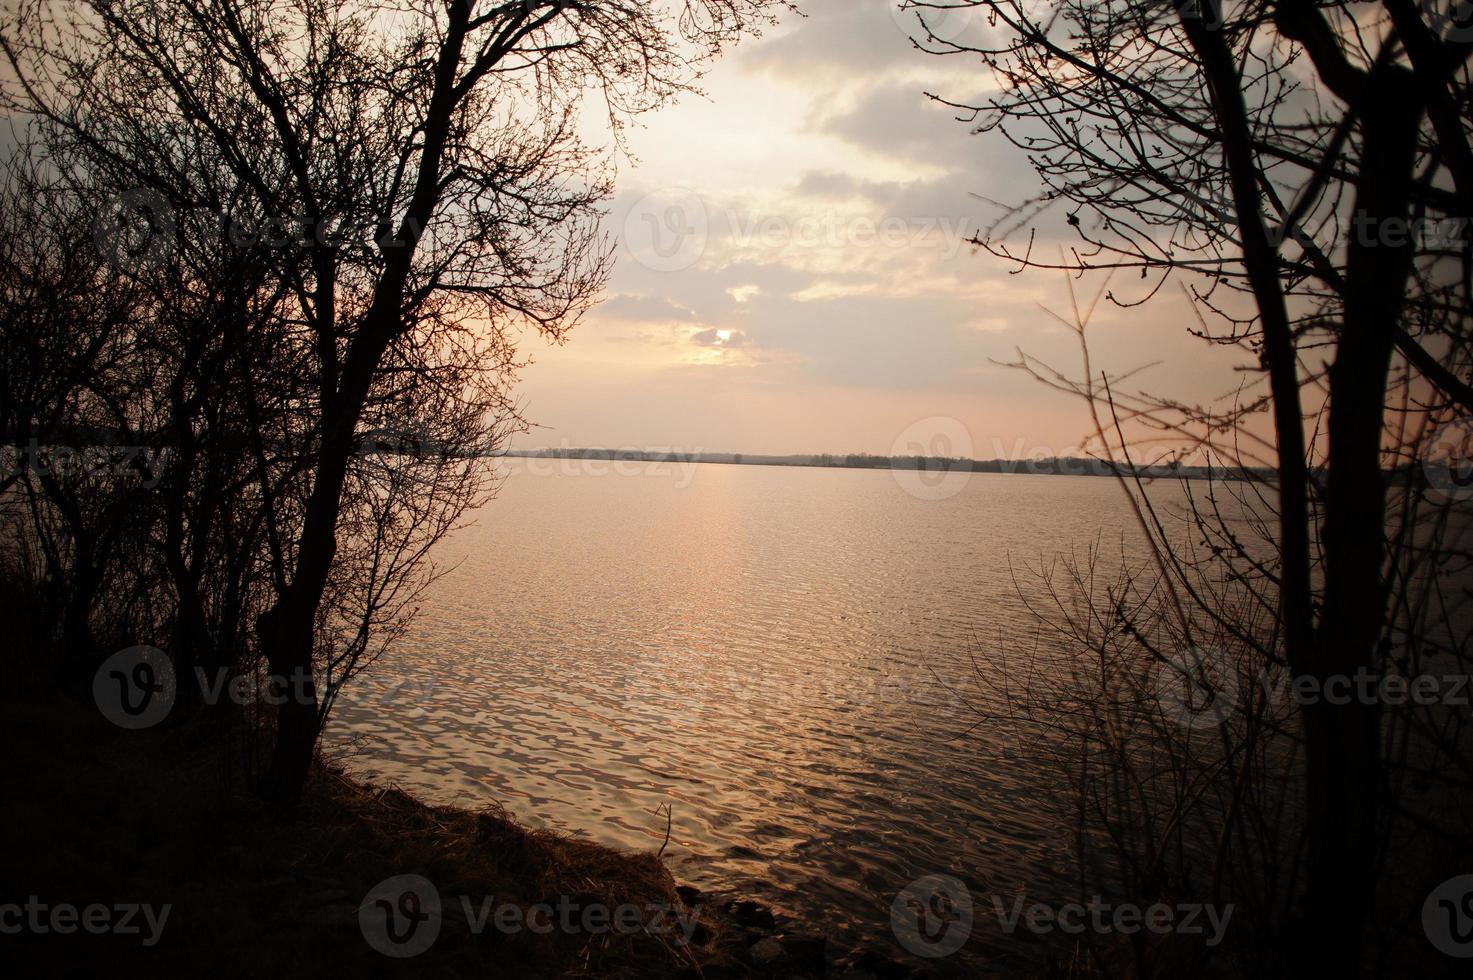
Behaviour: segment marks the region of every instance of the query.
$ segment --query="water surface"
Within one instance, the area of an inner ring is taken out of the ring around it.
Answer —
[[[577,832],[614,846],[652,850],[670,838],[664,854],[677,880],[752,893],[849,944],[893,944],[889,906],[899,890],[921,876],[945,872],[966,881],[978,904],[971,942],[950,964],[1002,966],[1020,954],[1021,940],[1002,935],[987,895],[1068,896],[1071,833],[1060,777],[1031,764],[1026,739],[978,716],[1001,699],[1000,662],[1027,655],[1037,626],[1022,597],[1038,584],[1026,570],[1096,542],[1116,556],[1143,556],[1127,500],[1113,479],[969,473],[945,500],[918,498],[913,480],[888,471],[702,464],[629,467],[622,476],[571,461],[520,462],[497,498],[437,549],[437,562],[456,566],[435,584],[411,633],[340,707],[329,735],[338,748],[363,735],[353,769],[441,803],[501,802],[524,822]],[[1158,484],[1162,499],[1181,499],[1178,487]]]

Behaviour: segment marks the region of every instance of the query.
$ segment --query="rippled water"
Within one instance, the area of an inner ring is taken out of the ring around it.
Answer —
[[[1025,567],[1101,539],[1114,553],[1139,551],[1128,503],[1112,479],[968,473],[958,493],[941,500],[920,499],[889,471],[717,465],[643,467],[640,475],[591,475],[580,464],[546,461],[512,474],[498,497],[437,550],[437,562],[457,565],[436,583],[410,636],[341,706],[329,735],[336,746],[367,734],[353,768],[436,801],[472,804],[495,799],[531,825],[549,825],[627,848],[658,849],[671,826],[666,859],[679,881],[750,892],[847,943],[893,945],[889,908],[898,891],[920,876],[944,872],[963,879],[978,897],[977,923],[967,949],[950,963],[1005,963],[1022,952],[997,927],[982,894],[1063,890],[1070,863],[1067,801],[1050,774],[1030,766],[1026,742],[994,726],[977,727],[977,709],[998,699],[997,660],[1030,646],[1036,623],[1024,607]]]

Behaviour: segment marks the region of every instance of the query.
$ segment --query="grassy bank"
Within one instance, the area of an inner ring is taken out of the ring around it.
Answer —
[[[83,976],[143,972],[162,976],[331,975],[705,977],[805,973],[797,945],[767,963],[753,959],[755,938],[739,914],[676,884],[655,853],[624,853],[569,836],[522,827],[494,806],[475,811],[427,806],[394,789],[365,785],[326,765],[316,772],[300,808],[285,816],[270,811],[244,787],[237,743],[226,726],[199,720],[138,732],[118,730],[79,701],[49,695],[3,703],[8,768],[0,816],[8,836],[0,862],[1,902],[24,906],[0,924],[29,921],[0,936],[4,961],[33,964],[33,976]],[[408,959],[386,956],[367,941],[359,913],[376,884],[397,875],[418,875],[433,883],[441,901],[444,922],[429,949]],[[121,905],[149,905],[128,923],[136,932],[89,931],[54,915],[62,905],[122,925]],[[540,931],[549,914],[577,924]]]

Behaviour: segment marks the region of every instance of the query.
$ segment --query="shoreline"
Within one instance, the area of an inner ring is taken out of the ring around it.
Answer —
[[[319,762],[300,805],[287,815],[275,814],[246,789],[252,749],[241,718],[200,717],[133,733],[116,729],[80,701],[50,693],[4,704],[11,754],[10,790],[0,809],[14,841],[0,864],[7,887],[0,902],[19,906],[24,928],[0,938],[13,963],[42,957],[67,964],[61,975],[87,976],[136,968],[159,974],[258,975],[263,969],[288,974],[696,977],[842,976],[857,980],[925,975],[877,950],[843,951],[819,931],[740,894],[709,892],[676,882],[658,853],[621,851],[564,833],[526,828],[493,803],[474,809],[426,804],[395,787],[361,781],[343,768]],[[98,907],[119,910],[111,928],[88,935],[103,919]]]

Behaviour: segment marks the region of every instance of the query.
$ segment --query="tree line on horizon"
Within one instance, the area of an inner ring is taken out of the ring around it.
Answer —
[[[942,472],[1024,473],[1042,475],[1116,476],[1127,472],[1150,478],[1164,478],[1244,480],[1253,476],[1242,467],[1220,468],[1205,465],[1184,464],[1177,460],[1130,466],[1109,459],[1090,457],[1033,456],[1016,459],[982,459],[954,456],[897,455],[889,456],[866,453],[767,454],[587,447],[560,447],[505,451],[505,456],[571,459],[619,460],[634,462],[679,462],[818,467],[921,470]]]

